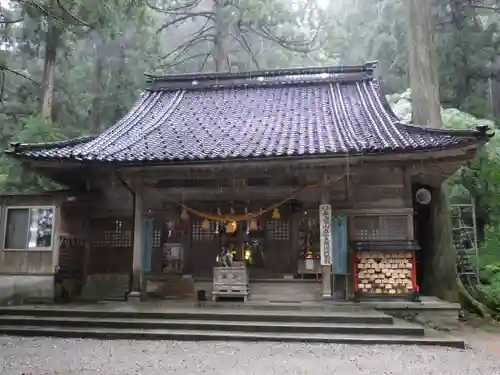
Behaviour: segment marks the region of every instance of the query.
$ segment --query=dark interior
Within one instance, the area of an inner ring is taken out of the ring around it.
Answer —
[[[429,186],[421,184],[412,184],[412,191],[414,215],[414,234],[419,246],[420,246],[421,250],[416,252],[417,284],[420,288],[421,294],[428,294],[427,288],[424,282],[424,274],[425,264],[429,264],[432,260],[427,258],[430,253],[432,231],[431,222],[431,208],[432,202],[426,205],[418,203],[415,198],[418,190],[422,188],[425,188],[432,192],[432,188]]]

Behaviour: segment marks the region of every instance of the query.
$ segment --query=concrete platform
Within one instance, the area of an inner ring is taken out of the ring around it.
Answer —
[[[257,305],[244,309],[238,307],[206,305],[200,308],[177,303],[158,303],[106,302],[91,304],[40,305],[9,307],[0,308],[0,334],[7,335],[123,339],[202,340],[274,341],[329,342],[344,343],[431,345],[441,345],[465,348],[464,341],[450,336],[440,335],[430,335],[423,327],[396,319],[382,312],[371,309],[347,305],[348,309],[320,309],[315,307],[299,309],[281,307],[276,310]]]
[[[155,330],[133,329],[120,330],[112,329],[79,328],[23,326],[24,327],[0,326],[0,333],[15,336],[28,336],[33,337],[44,336],[67,338],[77,338],[142,340],[167,340],[190,341],[241,341],[256,342],[260,341],[283,342],[335,343],[377,345],[411,345],[444,346],[465,349],[465,344],[463,340],[450,336],[427,336],[418,337],[398,335],[380,335],[310,334],[304,335],[289,333],[262,333],[209,331],[173,330]]]

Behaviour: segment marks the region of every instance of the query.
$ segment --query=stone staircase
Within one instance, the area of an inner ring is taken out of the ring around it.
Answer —
[[[421,326],[404,322],[382,313],[371,310],[360,310],[350,309],[335,311],[308,309],[285,309],[273,310],[255,307],[243,309],[230,308],[194,307],[172,308],[163,306],[142,304],[138,305],[124,302],[120,303],[73,306],[25,306],[0,308],[0,334],[6,335],[112,339],[184,340],[195,341],[207,340],[222,341],[267,341],[288,342],[419,345],[436,345],[465,348],[464,342],[457,338],[440,334],[430,334]]]

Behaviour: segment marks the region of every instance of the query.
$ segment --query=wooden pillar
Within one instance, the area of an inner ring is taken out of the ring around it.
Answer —
[[[133,251],[132,268],[132,289],[129,297],[143,299],[143,292],[142,288],[143,284],[143,251],[144,243],[143,222],[144,218],[143,197],[143,193],[142,188],[137,188],[135,191],[134,206]]]
[[[91,232],[90,221],[88,217],[84,220],[83,227],[83,236],[84,246],[82,258],[83,263],[82,272],[82,282],[84,286],[86,283],[89,271],[89,266],[91,251]]]
[[[55,212],[53,214],[54,219],[53,220],[53,231],[54,229],[53,239],[54,243],[52,245],[52,262],[53,266],[52,268],[55,275],[59,270],[60,254],[62,225],[63,225],[62,211],[61,208],[62,202],[58,202],[55,208]]]
[[[320,251],[321,257],[322,279],[322,299],[332,299],[332,261],[331,256],[332,252],[331,223],[331,209],[328,188],[325,178],[322,190],[321,204],[319,209],[320,237]]]
[[[291,250],[290,255],[288,260],[290,263],[289,271],[293,274],[296,272],[298,264],[297,259],[298,261],[298,257],[300,250],[299,243],[299,239],[300,223],[302,216],[302,212],[300,211],[294,212],[293,211],[291,215],[290,230],[290,244]]]

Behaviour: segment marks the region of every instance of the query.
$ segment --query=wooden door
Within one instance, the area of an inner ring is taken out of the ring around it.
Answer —
[[[290,252],[292,251],[290,231],[290,220],[287,218],[281,219],[271,219],[267,221],[266,230],[266,239],[264,252],[265,258],[265,270],[269,277],[282,277],[283,274],[289,274],[294,273],[294,267],[291,260]]]

